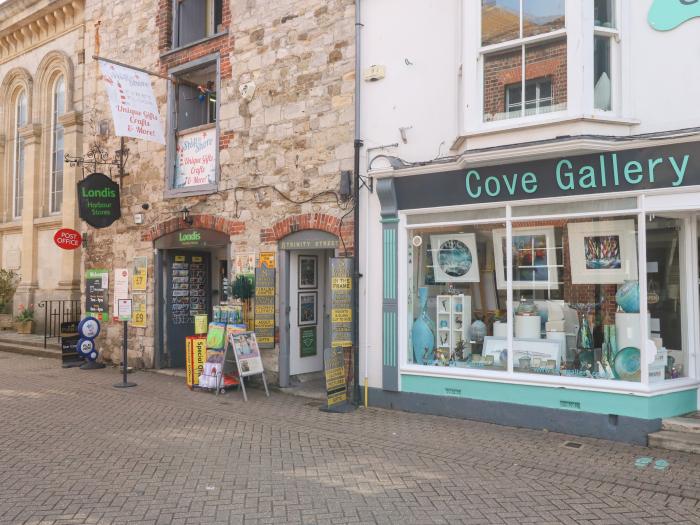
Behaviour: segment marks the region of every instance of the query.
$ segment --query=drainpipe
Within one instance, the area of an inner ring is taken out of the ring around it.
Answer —
[[[360,260],[359,256],[360,248],[359,223],[360,219],[359,201],[360,191],[360,154],[363,143],[361,139],[360,116],[361,59],[361,23],[360,0],[355,0],[355,96],[354,151],[354,223],[353,232],[354,236],[353,253],[354,280],[353,285],[353,339],[354,343],[353,354],[353,401],[356,407],[360,405],[359,363],[359,287],[360,277],[359,266]]]

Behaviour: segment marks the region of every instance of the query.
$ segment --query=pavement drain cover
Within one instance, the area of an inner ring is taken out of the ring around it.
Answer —
[[[579,449],[583,447],[583,444],[577,442],[569,441],[568,441],[564,443],[564,445],[565,447],[575,449]]]

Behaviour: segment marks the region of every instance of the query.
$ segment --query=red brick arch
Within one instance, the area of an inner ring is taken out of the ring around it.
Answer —
[[[167,234],[182,230],[194,228],[214,230],[229,235],[236,235],[245,232],[245,223],[240,221],[233,221],[220,216],[216,216],[208,214],[199,214],[197,215],[191,215],[192,221],[191,225],[184,222],[181,217],[175,217],[152,226],[142,233],[142,240],[147,241],[153,241]]]
[[[262,243],[274,243],[282,239],[292,233],[305,230],[318,230],[330,233],[339,237],[343,240],[348,252],[352,252],[353,242],[353,222],[346,219],[341,223],[341,218],[335,216],[323,213],[309,213],[299,215],[291,216],[274,223],[270,228],[266,228],[261,231],[260,237]]]

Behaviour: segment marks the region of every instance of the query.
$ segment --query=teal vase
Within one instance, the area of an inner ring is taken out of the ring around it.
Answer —
[[[434,324],[428,314],[428,289],[425,287],[419,287],[420,314],[413,323],[412,330],[413,362],[417,364],[427,364],[424,360],[424,356],[433,356],[436,342],[436,332]]]
[[[579,331],[579,348],[584,349],[593,349],[593,337],[590,325],[588,319],[588,315],[582,316],[582,320]]]

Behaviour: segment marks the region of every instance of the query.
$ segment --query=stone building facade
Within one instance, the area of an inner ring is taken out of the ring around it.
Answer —
[[[352,204],[339,194],[342,171],[353,169],[354,9],[353,0],[299,0],[275,4],[258,0],[190,1],[151,0],[140,2],[138,11],[126,0],[105,3],[88,0],[85,15],[89,29],[85,35],[86,59],[85,106],[95,121],[104,124],[86,131],[84,149],[96,141],[112,152],[119,148],[119,139],[114,137],[109,106],[93,54],[175,78],[174,82],[154,76],[152,84],[165,125],[166,145],[128,139],[129,158],[121,189],[122,218],[106,229],[95,230],[84,225],[90,240],[83,253],[83,269],[131,268],[135,256],[148,258],[146,328],[130,327],[129,361],[136,366],[155,367],[182,366],[178,353],[184,348],[183,330],[172,326],[172,255],[202,253],[211,258],[207,308],[224,298],[222,275],[233,278],[232,260],[239,254],[277,252],[278,267],[275,340],[285,340],[287,306],[283,297],[296,298],[296,288],[290,293],[284,277],[297,252],[281,249],[278,242],[292,235],[327,248],[317,252],[320,272],[325,255],[352,253]],[[216,137],[218,164],[207,180],[182,179],[177,169],[179,146],[194,133]],[[121,325],[109,323],[100,344],[104,359],[120,361]],[[210,244],[185,247],[178,243],[178,232],[197,230]],[[267,370],[276,376],[280,346],[262,352]],[[110,133],[105,133],[104,120],[110,121]],[[317,296],[323,298],[323,290],[318,287]]]
[[[78,228],[75,186],[79,171],[63,162],[64,151],[80,154],[82,147],[83,78],[84,60],[84,2],[80,0],[10,0],[0,5],[0,267],[18,272],[21,278],[13,306],[15,314],[20,305],[36,304],[37,331],[43,331],[44,309],[53,307],[46,301],[54,300],[53,309],[75,311],[79,303],[80,257],[79,252],[61,250],[53,242],[54,233],[61,228]]]

